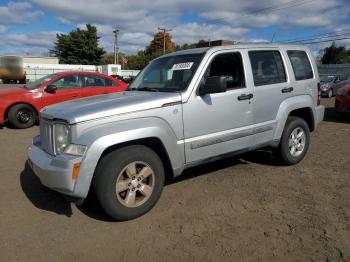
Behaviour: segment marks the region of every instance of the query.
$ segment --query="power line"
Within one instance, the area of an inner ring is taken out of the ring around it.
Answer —
[[[346,40],[350,39],[350,37],[344,37],[342,38],[338,38],[330,39],[326,40],[314,41],[304,43],[302,43],[306,45],[313,44],[328,42],[330,42],[342,40]]]
[[[284,9],[289,8],[295,7],[310,3],[316,1],[316,0],[294,0],[285,3],[281,5],[277,5],[271,6],[264,8],[255,10],[249,13],[246,13],[242,15],[244,16],[249,16],[247,15],[262,13],[279,11]],[[227,19],[223,18],[220,18],[216,19],[207,19],[206,22],[227,22]],[[228,17],[226,18],[230,18],[232,17]]]
[[[350,34],[350,33],[345,33],[343,34],[338,34],[326,36],[314,38],[311,38],[298,41],[293,41],[283,42],[286,43],[298,43],[303,44],[301,43],[317,40],[323,40],[329,38],[344,36],[349,36]]]
[[[304,36],[290,39],[288,39],[283,40],[279,41],[285,43],[299,40],[303,40],[307,37],[317,37],[326,36],[330,36],[334,34],[338,34],[338,33],[350,31],[350,28],[346,28],[348,29],[344,29],[330,32],[320,33],[321,34],[305,35]]]

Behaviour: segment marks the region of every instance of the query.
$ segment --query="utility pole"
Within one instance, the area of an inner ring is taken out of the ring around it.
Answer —
[[[119,62],[119,50],[118,39],[119,29],[115,28],[117,29],[113,30],[114,36],[115,37],[114,42],[114,64],[118,64]]]
[[[163,32],[163,55],[164,55],[166,51],[166,46],[165,35],[168,31],[169,32],[173,30],[171,29],[162,28],[158,27],[158,30]]]

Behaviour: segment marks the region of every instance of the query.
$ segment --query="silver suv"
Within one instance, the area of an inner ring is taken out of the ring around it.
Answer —
[[[286,165],[296,164],[304,158],[309,146],[310,136],[324,116],[324,107],[320,105],[320,83],[316,65],[309,50],[303,46],[291,45],[241,45],[194,49],[172,53],[154,60],[142,71],[125,92],[99,96],[59,104],[43,109],[40,115],[40,136],[33,137],[33,142],[28,151],[29,163],[42,184],[59,192],[78,202],[85,198],[92,187],[103,209],[113,218],[120,221],[135,218],[149,211],[160,197],[166,176],[180,176],[184,169],[223,157],[269,146],[274,148]]]

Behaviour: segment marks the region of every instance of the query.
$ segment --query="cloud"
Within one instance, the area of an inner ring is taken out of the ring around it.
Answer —
[[[0,34],[4,33],[9,29],[5,26],[3,25],[0,25]]]
[[[10,34],[7,38],[8,43],[15,45],[33,46],[40,47],[52,48],[53,45],[56,39],[56,34],[61,32],[54,31],[51,31],[47,32],[40,32],[28,33],[14,34]]]
[[[36,11],[32,9],[32,5],[30,3],[26,2],[14,2],[10,1],[7,6],[0,6],[0,24],[27,24],[31,22],[42,15],[43,15],[43,11]]]
[[[101,45],[110,53],[113,49],[114,39],[112,31],[116,26],[120,31],[119,39],[120,51],[130,54],[144,48],[152,39],[159,26],[171,28],[171,33],[176,44],[192,43],[202,39],[227,39],[241,41],[245,40],[252,41],[256,40],[263,41],[271,38],[271,30],[276,31],[276,38],[292,38],[290,32],[294,33],[300,29],[334,31],[341,25],[346,26],[349,22],[350,5],[347,0],[319,0],[289,1],[285,0],[245,1],[220,0],[220,3],[210,0],[127,0],[73,0],[31,0],[31,2],[10,2],[5,6],[0,6],[0,33],[7,31],[7,43],[18,46],[42,49],[51,45],[55,39],[55,32],[39,32],[15,34],[10,34],[8,29],[11,24],[29,23],[41,16],[45,12],[55,15],[58,21],[66,26],[84,28],[86,23],[91,23],[97,26]],[[264,35],[263,29],[272,29],[268,31],[269,37]]]

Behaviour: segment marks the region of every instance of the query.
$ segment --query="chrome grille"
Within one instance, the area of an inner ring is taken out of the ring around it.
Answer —
[[[40,136],[42,148],[48,153],[52,155],[54,155],[53,135],[53,123],[44,119],[41,119],[40,122]]]

